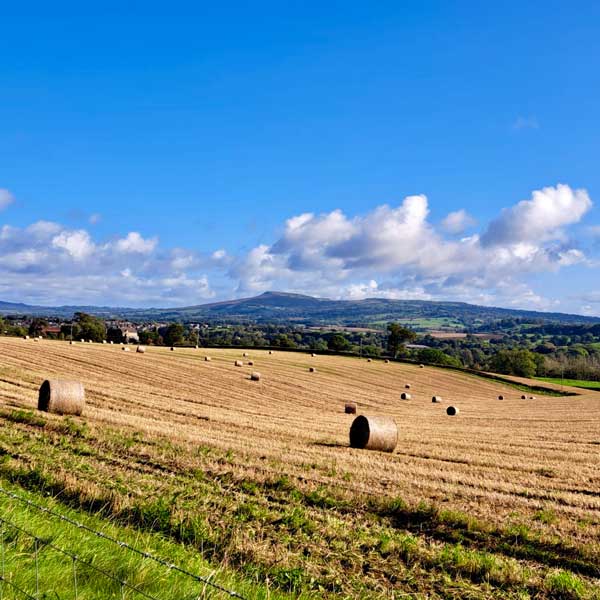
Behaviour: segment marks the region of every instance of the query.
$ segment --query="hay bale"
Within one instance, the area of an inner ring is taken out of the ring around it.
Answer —
[[[207,362],[210,362],[211,361],[211,357],[209,356],[205,356],[204,360]]]
[[[369,358],[368,357],[367,362],[371,363],[369,362],[372,362],[372,360],[373,359]]]
[[[85,343],[85,339],[82,338],[80,339],[81,343]]]
[[[174,351],[176,349],[174,347],[170,347],[170,351]]]
[[[136,352],[139,353],[145,353],[146,351],[146,347],[140,345],[140,346],[137,347]]]
[[[112,341],[110,341],[111,346],[113,344],[115,343]]]
[[[249,356],[247,352],[244,352],[243,355],[243,357],[247,357]]]
[[[314,367],[309,367],[309,372],[313,373],[316,372],[316,368]]]
[[[389,364],[390,361],[387,359],[385,360],[385,364]]]
[[[269,355],[271,355],[273,354],[273,351],[269,350],[268,354],[269,352]]]
[[[39,342],[39,339],[36,337],[34,337],[33,340],[35,342]]]
[[[404,392],[403,392],[400,397],[401,400],[410,400],[411,398],[411,394]]]
[[[254,364],[255,363],[251,360],[247,362],[248,366],[253,366]]]
[[[129,352],[130,351],[129,347],[124,347],[126,346],[122,347],[122,350],[126,352]]]
[[[424,364],[420,364],[419,367],[419,368],[423,368],[426,366]]]
[[[350,447],[355,448],[393,452],[396,447],[398,439],[398,430],[397,425],[393,418],[385,416],[373,416],[367,417],[362,415],[355,418],[350,429]]]
[[[409,384],[405,384],[405,389],[411,389],[411,385]]]
[[[258,372],[252,372],[250,376],[250,379],[253,381],[260,381],[261,377],[261,374]]]
[[[527,400],[526,396],[527,395],[523,395],[522,394],[521,399],[525,400],[526,398]]]
[[[459,409],[456,407],[452,406],[448,406],[446,410],[447,415],[451,416],[455,416],[459,414]]]
[[[234,364],[237,367],[243,367],[244,365],[243,361],[237,360],[236,360]]]
[[[498,398],[498,400],[504,400],[504,396],[503,395],[499,395]]]
[[[29,335],[25,335],[24,338],[25,340],[29,340],[30,338],[30,336]]]
[[[529,399],[534,400],[537,398],[534,396],[530,396]]]
[[[83,386],[80,382],[63,380],[45,380],[41,386],[39,391],[38,404],[38,409],[46,412],[58,414],[64,414],[81,415],[85,406],[85,391]]]
[[[439,396],[433,396],[432,399],[432,403],[440,403],[442,402],[442,398]]]
[[[41,340],[43,339],[43,336],[39,335],[41,336],[38,336],[38,339]]]
[[[102,342],[103,344],[107,344],[107,340],[103,340]]]
[[[315,353],[311,353],[311,357],[316,357],[316,354]]]
[[[357,404],[353,402],[346,402],[344,406],[344,410],[345,414],[356,414],[357,408]]]

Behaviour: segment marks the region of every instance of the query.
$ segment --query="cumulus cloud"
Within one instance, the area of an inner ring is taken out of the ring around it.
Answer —
[[[164,306],[192,302],[215,297],[204,271],[211,267],[214,261],[195,252],[179,248],[169,249],[158,248],[158,238],[145,238],[138,232],[131,232],[124,236],[104,243],[94,241],[88,231],[81,229],[70,229],[56,222],[38,221],[23,229],[6,225],[0,227],[0,298],[47,303],[108,303],[138,305],[160,304]]]
[[[14,196],[8,191],[10,190],[0,188],[0,212],[6,208],[14,202]]]
[[[476,224],[476,220],[463,209],[449,213],[442,221],[442,228],[447,232],[451,234],[459,234],[463,233],[468,229]]]
[[[567,185],[560,184],[555,187],[548,187],[533,192],[531,199],[522,201],[510,208],[504,209],[500,216],[491,222],[482,237],[482,244],[490,246],[497,245],[526,243],[535,244],[553,239],[562,238],[562,228],[580,221],[583,216],[592,206],[591,200],[586,190],[573,190]]]
[[[464,210],[449,214],[439,232],[428,220],[428,199],[423,195],[406,197],[398,206],[383,205],[364,215],[350,218],[340,210],[318,215],[307,213],[288,219],[281,237],[274,244],[258,246],[236,261],[229,275],[239,281],[238,291],[259,291],[271,288],[308,292],[318,290],[337,297],[437,298],[446,297],[489,304],[499,300],[506,305],[514,304],[552,308],[552,302],[536,294],[520,280],[531,274],[556,270],[587,261],[586,253],[568,240],[566,233],[569,226],[579,222],[592,205],[586,190],[574,190],[565,184],[534,191],[531,198],[504,210],[483,232],[458,239],[444,237],[443,231],[456,233],[471,221]]]
[[[587,192],[563,184],[534,191],[530,198],[509,206],[480,231],[464,235],[464,229],[476,225],[465,210],[452,211],[437,227],[429,221],[429,201],[425,195],[408,196],[396,205],[384,205],[352,218],[339,209],[320,214],[302,212],[284,222],[281,235],[272,244],[261,244],[240,255],[230,255],[224,247],[203,255],[187,248],[162,248],[158,239],[133,231],[109,240],[94,239],[86,229],[71,229],[57,222],[39,221],[24,228],[0,226],[0,298],[42,303],[90,303],[167,306],[197,303],[209,298],[251,294],[276,289],[335,298],[444,299],[540,309],[557,309],[555,301],[536,292],[527,282],[537,273],[554,272],[579,264],[594,268],[594,257],[569,237],[570,229],[584,219],[592,204]],[[586,306],[595,302],[588,297]]]

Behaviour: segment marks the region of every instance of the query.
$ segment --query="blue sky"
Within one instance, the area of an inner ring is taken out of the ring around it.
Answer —
[[[134,4],[105,3],[95,12],[83,12],[80,3],[62,2],[58,7],[32,2],[25,9],[0,8],[0,299],[52,304],[185,305],[279,289],[324,296],[453,299],[489,304],[600,314],[600,170],[598,166],[600,131],[600,6],[596,3],[532,2],[495,4],[476,2],[353,2]]]

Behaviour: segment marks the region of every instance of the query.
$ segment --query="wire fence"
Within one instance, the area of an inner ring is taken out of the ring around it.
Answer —
[[[111,590],[110,597],[122,600],[135,600],[143,598],[150,600],[164,600],[164,594],[157,596],[155,592],[142,589],[142,585],[129,580],[120,573],[116,573],[95,563],[93,559],[83,558],[71,549],[60,546],[51,538],[41,536],[2,514],[0,518],[0,600],[4,600],[6,588],[10,589],[19,597],[35,600],[51,597],[47,593],[57,591],[49,589],[55,582],[42,580],[42,561],[47,560],[50,552],[61,558],[63,569],[69,569],[69,590],[64,590],[65,578],[61,583],[60,594],[52,597],[67,597],[79,600],[90,597],[82,592],[79,579],[84,579],[87,585],[101,577],[108,583]],[[22,496],[0,487],[0,494],[33,510],[57,520],[69,527],[75,528],[108,544],[116,550],[144,560],[154,565],[155,569],[161,569],[185,579],[190,589],[197,590],[186,597],[192,599],[224,597],[248,600],[245,596],[212,580],[214,573],[209,576],[201,576],[159,557],[38,504]],[[26,589],[13,570],[9,569],[10,559],[19,559],[19,571],[27,570],[30,589]]]

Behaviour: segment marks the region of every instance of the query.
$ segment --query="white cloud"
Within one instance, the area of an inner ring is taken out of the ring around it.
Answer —
[[[566,235],[568,227],[580,221],[593,204],[585,190],[573,190],[565,184],[534,191],[532,197],[505,210],[491,222],[482,235],[476,234],[458,240],[445,238],[428,220],[428,199],[424,196],[409,196],[397,207],[383,205],[362,216],[348,218],[339,210],[319,215],[307,213],[288,219],[282,236],[272,246],[260,245],[237,261],[229,274],[239,281],[239,290],[256,292],[268,289],[285,289],[338,297],[366,297],[370,295],[391,298],[453,298],[490,304],[499,298],[506,305],[515,304],[549,308],[553,302],[536,294],[520,282],[530,274],[557,270],[579,263],[591,264],[582,250],[570,243]],[[456,231],[468,221],[467,213],[457,211],[445,224]]]
[[[476,224],[476,220],[463,209],[449,213],[442,222],[443,229],[449,233],[454,234],[460,234]]]
[[[560,184],[555,187],[549,187],[534,191],[530,200],[523,200],[516,205],[503,211],[500,216],[490,223],[481,240],[483,244],[487,246],[528,242],[536,244],[553,239],[562,239],[562,228],[580,221],[583,216],[591,207],[592,203],[586,190],[573,190],[567,185]]]
[[[71,256],[76,260],[80,261],[91,255],[94,251],[95,247],[88,233],[83,230],[69,232],[65,231],[54,237],[52,241],[52,246],[56,248],[62,248]]]
[[[0,188],[0,211],[5,209],[14,202],[14,197],[9,190]]]
[[[530,198],[504,210],[480,232],[462,237],[456,235],[473,222],[464,209],[450,213],[437,229],[429,220],[429,201],[424,195],[408,196],[396,206],[384,205],[352,218],[339,209],[324,214],[302,213],[285,221],[281,236],[271,244],[262,244],[239,256],[231,255],[222,248],[205,255],[186,248],[163,248],[156,237],[145,237],[135,231],[109,241],[95,240],[86,229],[70,229],[56,222],[39,221],[24,228],[0,225],[0,298],[40,303],[88,303],[168,306],[197,303],[204,299],[254,293],[276,289],[336,298],[449,299],[471,302],[548,309],[555,308],[554,301],[533,290],[528,282],[535,273],[554,272],[580,264],[592,268],[595,258],[569,238],[569,229],[583,219],[592,204],[587,192],[560,185],[535,191]],[[590,298],[577,304],[593,305]]]
[[[158,238],[145,239],[137,232],[130,232],[126,237],[118,240],[114,244],[114,246],[118,252],[127,253],[149,254],[153,252],[158,243]]]

